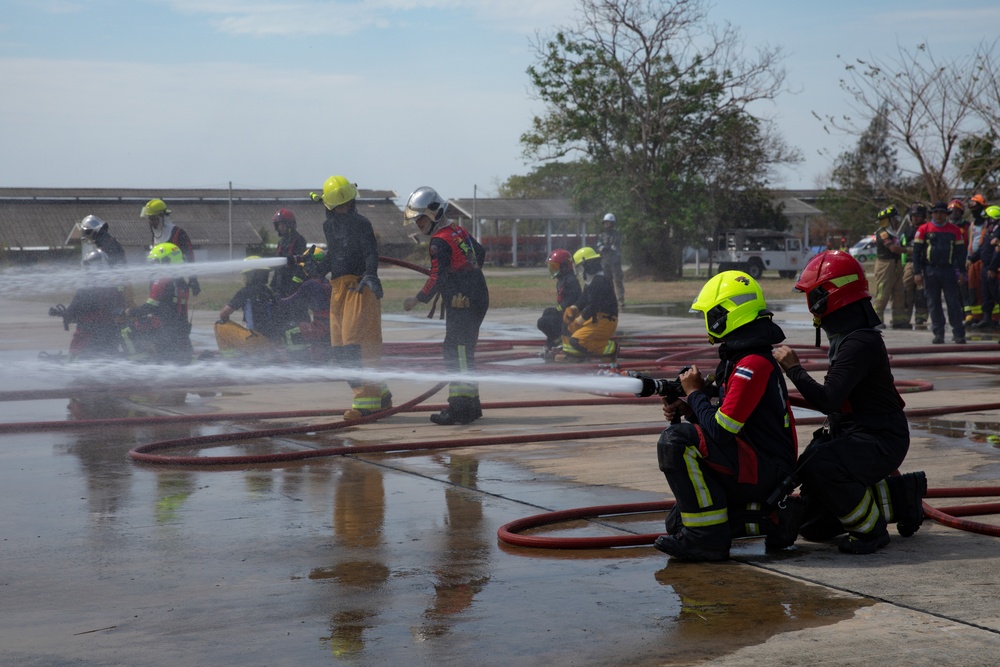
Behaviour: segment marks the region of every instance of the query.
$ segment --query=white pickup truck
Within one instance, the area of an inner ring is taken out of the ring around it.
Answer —
[[[748,229],[721,231],[714,246],[719,272],[730,270],[743,270],[757,280],[767,270],[775,270],[781,278],[796,277],[813,254],[803,243],[802,240],[790,233],[771,230]]]

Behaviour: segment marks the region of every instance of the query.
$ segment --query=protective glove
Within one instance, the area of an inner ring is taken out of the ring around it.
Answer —
[[[583,317],[578,317],[573,320],[567,324],[567,330],[570,334],[574,333],[583,326],[585,321]]]
[[[383,289],[380,281],[377,276],[369,275],[364,275],[355,290],[360,293],[366,286],[373,292],[377,299],[381,299],[383,296]]]
[[[579,316],[580,312],[578,306],[573,305],[566,308],[563,313],[563,322],[568,326]]]
[[[59,304],[56,306],[50,308],[48,312],[49,316],[58,317],[64,317],[65,315],[66,308],[63,304]]]
[[[196,296],[200,294],[201,290],[200,285],[196,277],[192,277],[188,279],[188,284],[190,291],[191,295]]]
[[[312,192],[310,192],[309,195],[310,199],[314,202],[321,202],[322,200],[322,195],[318,193]]]
[[[463,294],[459,293],[452,296],[450,303],[450,307],[453,309],[464,309],[470,307],[470,301],[468,297]]]

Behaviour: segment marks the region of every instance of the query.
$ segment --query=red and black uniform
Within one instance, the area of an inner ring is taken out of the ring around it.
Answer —
[[[195,260],[193,244],[188,234],[181,228],[171,223],[168,219],[164,218],[159,234],[151,231],[152,241],[152,246],[167,242],[174,244],[181,250],[184,263],[193,263]],[[196,277],[187,278],[187,285],[190,293],[196,296],[200,293],[200,286]]]
[[[688,404],[692,411],[691,423],[670,426],[661,435],[657,448],[659,464],[676,499],[675,509],[668,518],[668,530],[675,534],[681,526],[692,539],[709,549],[728,551],[731,538],[765,534],[774,521],[764,516],[763,505],[769,496],[794,469],[797,455],[797,443],[793,417],[783,376],[771,353],[771,346],[782,341],[785,334],[767,317],[744,325],[727,335],[719,350],[721,361],[716,371],[717,391],[695,391],[688,396]],[[713,405],[712,398],[718,398],[718,408]]]
[[[563,337],[569,335],[563,320],[563,312],[565,308],[575,304],[580,300],[582,293],[579,282],[573,269],[561,269],[557,276],[556,290],[557,306],[546,308],[537,322],[538,329],[547,336],[546,345],[550,348],[561,346],[563,342]]]
[[[71,359],[113,356],[119,355],[122,343],[120,319],[125,311],[126,304],[122,289],[114,286],[83,288],[77,291],[70,304],[63,313],[64,324],[75,323],[77,325],[72,338],[69,351]]]
[[[903,412],[904,402],[895,388],[888,355],[881,333],[874,327],[879,320],[865,298],[822,317],[821,323],[830,340],[830,366],[822,384],[816,381],[800,365],[788,369],[787,375],[808,403],[828,416],[829,433],[820,435],[804,450],[797,475],[802,482],[802,495],[810,500],[801,534],[808,539],[826,540],[846,531],[864,538],[885,533],[889,507],[879,507],[890,500],[902,502],[903,492],[884,481],[902,464],[909,447],[908,422]],[[895,476],[890,482],[903,480]]]
[[[924,289],[934,337],[936,342],[943,342],[945,316],[942,307],[942,293],[947,309],[947,318],[955,339],[964,341],[965,333],[962,295],[959,286],[959,274],[965,270],[966,248],[965,235],[959,227],[948,221],[939,226],[927,221],[917,229],[913,242],[914,250],[913,255],[915,272],[924,276]]]
[[[191,326],[188,318],[188,307],[189,293],[188,282],[184,279],[161,278],[152,283],[147,301],[131,310],[129,314],[139,320],[138,331],[151,341],[154,355],[158,360],[190,363],[193,353],[190,337]]]
[[[295,292],[280,301],[292,312],[311,311],[311,318],[300,321],[297,328],[303,342],[309,344],[313,360],[317,361],[327,359],[330,353],[330,306],[332,290],[330,282],[321,276],[313,276],[302,282]]]
[[[306,240],[296,229],[290,229],[286,234],[279,236],[276,252],[276,256],[288,259],[304,255],[306,251]],[[273,285],[276,294],[282,298],[290,296],[298,288],[299,283],[294,280],[295,270],[293,266],[284,265],[275,268],[275,274]]]
[[[997,235],[1000,228],[995,220],[987,216],[984,221],[978,246],[974,251],[970,252],[969,261],[974,263],[979,262],[979,286],[980,290],[982,319],[986,328],[992,328],[993,318],[993,311],[998,302],[998,287],[995,273],[997,268],[993,266],[997,256]],[[990,271],[995,272],[993,277],[988,276]],[[973,245],[970,241],[970,251]],[[970,270],[970,282],[972,274]]]
[[[449,371],[468,371],[475,368],[475,351],[480,328],[489,306],[489,293],[481,268],[485,259],[485,249],[461,226],[451,222],[432,234],[428,249],[431,261],[431,272],[425,284],[416,297],[421,303],[428,303],[435,295],[440,294],[446,312],[446,333],[443,346],[444,360]],[[449,410],[455,414],[472,414],[477,417],[481,415],[478,387],[477,383],[451,382],[449,390]]]

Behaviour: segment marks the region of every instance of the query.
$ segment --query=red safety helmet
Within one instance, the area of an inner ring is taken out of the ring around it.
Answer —
[[[964,204],[960,199],[956,198],[948,202],[947,209],[950,211],[955,210],[964,211]]]
[[[871,297],[863,268],[859,261],[846,252],[834,250],[827,250],[813,257],[805,266],[794,288],[806,294],[809,311],[815,316],[820,318],[858,300]]]
[[[278,224],[283,221],[288,227],[290,231],[294,231],[296,228],[296,219],[294,213],[290,210],[286,208],[281,208],[273,217],[272,222],[276,231],[278,230]]]
[[[557,277],[562,270],[573,271],[573,258],[567,250],[563,249],[557,249],[552,251],[548,257],[547,261],[550,274],[553,278]]]

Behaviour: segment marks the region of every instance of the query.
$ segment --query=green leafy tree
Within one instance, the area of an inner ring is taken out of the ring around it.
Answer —
[[[589,166],[578,174],[575,193],[582,210],[614,210],[622,228],[627,254],[633,269],[660,277],[679,276],[684,245],[701,243],[725,212],[715,208],[721,192],[764,188],[769,167],[799,159],[774,132],[770,123],[752,116],[746,109],[752,102],[775,98],[784,83],[780,49],[760,49],[753,58],[745,57],[738,33],[728,25],[719,30],[707,23],[705,5],[699,0],[580,0],[581,17],[577,24],[536,43],[537,63],[528,69],[531,86],[547,107],[521,139],[526,157],[547,162],[573,156]]]

